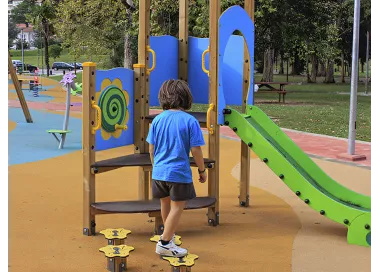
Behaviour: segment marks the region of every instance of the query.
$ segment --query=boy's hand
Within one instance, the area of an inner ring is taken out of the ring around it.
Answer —
[[[205,171],[204,173],[200,173],[199,176],[199,182],[203,183],[206,182],[207,178],[207,174]]]

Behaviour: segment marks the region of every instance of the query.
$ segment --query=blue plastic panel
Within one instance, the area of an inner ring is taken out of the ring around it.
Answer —
[[[121,90],[125,98],[127,108],[125,122],[127,126],[127,130],[117,130],[111,133],[106,131],[103,127],[96,132],[96,139],[95,150],[97,151],[109,149],[133,144],[134,138],[134,119],[133,115],[134,111],[134,71],[124,68],[117,68],[109,70],[100,70],[96,71],[96,104],[101,107],[99,100],[105,90],[109,89],[110,86],[115,86]],[[112,102],[110,107],[114,108]],[[107,101],[113,101],[111,99]]]
[[[253,88],[254,86],[254,23],[244,9],[239,6],[234,6],[227,9],[219,18],[219,39],[218,41],[219,45],[218,78],[219,83],[218,92],[218,124],[224,124],[224,116],[221,111],[226,107],[228,99],[225,98],[232,92],[228,92],[223,89],[227,89],[231,75],[224,76],[225,74],[223,66],[227,64],[224,63],[225,56],[228,54],[227,47],[230,37],[235,30],[239,30],[243,36],[247,45],[250,56],[249,60],[251,73],[250,74],[249,87],[247,101],[248,104],[254,104]],[[242,96],[242,88],[240,87],[232,94],[240,99]],[[242,76],[238,79],[242,82],[243,80]]]
[[[227,42],[223,59],[223,65],[218,68],[222,68],[224,88],[224,97],[227,105],[242,105],[242,97],[243,79],[244,57],[244,38],[241,36],[231,35]]]
[[[158,95],[159,90],[164,81],[171,79],[178,79],[178,39],[174,37],[170,36],[150,36],[150,47],[155,51],[156,55],[156,65],[155,69],[151,72],[150,77],[150,106],[159,106]],[[150,67],[152,67],[152,56],[150,53]]]
[[[206,73],[203,72],[202,67],[202,54],[207,48],[209,44],[209,38],[203,38],[189,37],[188,42],[188,83],[193,96],[193,103],[209,104],[209,79]],[[206,69],[209,69],[209,53],[207,53],[205,57],[206,62]]]

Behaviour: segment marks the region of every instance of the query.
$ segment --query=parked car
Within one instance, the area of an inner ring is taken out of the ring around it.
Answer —
[[[22,62],[19,60],[12,60],[12,64],[17,67],[22,67]]]
[[[83,69],[82,64],[83,63],[69,63],[69,64],[77,69]]]
[[[71,71],[74,70],[74,66],[71,65],[67,63],[63,62],[54,62],[52,66],[52,70],[53,69],[56,71],[61,69],[62,70],[67,70]]]
[[[35,73],[38,69],[38,67],[28,64],[25,64],[24,67],[25,72],[27,70],[31,73]]]

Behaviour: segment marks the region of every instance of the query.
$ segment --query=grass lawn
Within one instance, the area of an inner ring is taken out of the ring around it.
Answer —
[[[316,84],[292,85],[286,87],[289,92],[286,96],[286,104],[278,103],[278,96],[276,93],[272,94],[255,94],[255,104],[263,110],[267,115],[271,116],[276,124],[281,127],[314,133],[346,138],[348,137],[348,131],[350,100],[350,83],[340,84],[328,84],[318,83]],[[356,139],[371,142],[371,96],[358,96]],[[208,105],[202,104],[194,104],[191,111],[207,111]],[[359,93],[364,92],[364,84],[359,84],[358,89]],[[303,77],[295,77],[293,82],[301,82]],[[282,81],[282,79],[275,76],[274,81]],[[240,110],[242,107],[233,107]],[[256,79],[262,76],[257,75]]]

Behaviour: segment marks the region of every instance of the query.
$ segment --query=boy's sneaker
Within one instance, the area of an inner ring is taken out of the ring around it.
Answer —
[[[156,253],[162,256],[175,257],[182,257],[186,256],[188,252],[187,250],[176,245],[175,245],[173,240],[172,240],[166,245],[162,245],[161,240],[157,243],[156,248]]]

